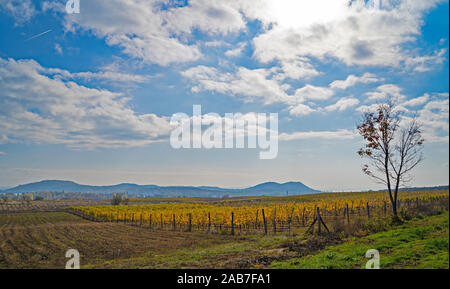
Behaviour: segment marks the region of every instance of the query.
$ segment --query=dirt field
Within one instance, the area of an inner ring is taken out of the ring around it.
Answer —
[[[36,213],[4,214],[0,216],[0,268],[64,268],[67,260],[65,256],[66,250],[74,248],[80,251],[82,266],[103,267],[109,262],[121,259],[126,259],[139,256],[143,254],[165,254],[171,251],[184,248],[208,246],[227,242],[229,238],[225,236],[198,234],[187,234],[178,232],[156,231],[120,224],[111,223],[93,223],[67,213],[59,212],[40,212]]]

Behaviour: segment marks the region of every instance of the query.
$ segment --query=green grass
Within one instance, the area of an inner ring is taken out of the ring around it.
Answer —
[[[441,215],[419,219],[415,219],[387,231],[360,238],[355,238],[342,244],[328,247],[316,254],[298,258],[294,258],[286,261],[274,262],[268,267],[273,268],[277,268],[294,269],[298,268],[319,269],[334,269],[365,268],[365,265],[368,260],[365,256],[366,251],[370,249],[377,249],[380,253],[380,268],[449,268],[449,215],[446,213]]]

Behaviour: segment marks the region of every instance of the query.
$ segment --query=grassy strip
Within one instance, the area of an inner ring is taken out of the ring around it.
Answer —
[[[437,216],[415,219],[385,232],[370,235],[360,238],[355,238],[343,244],[327,247],[318,254],[282,261],[274,262],[268,267],[272,268],[295,269],[335,269],[364,268],[368,260],[365,256],[366,251],[370,249],[377,249],[380,253],[380,268],[449,268],[449,215],[446,213]]]

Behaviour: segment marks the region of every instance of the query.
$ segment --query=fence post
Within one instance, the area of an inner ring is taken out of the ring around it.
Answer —
[[[175,232],[176,228],[175,215],[174,213],[173,215],[173,229]]]
[[[347,202],[346,204],[346,209],[347,219],[347,223],[350,224],[349,215],[349,208]]]
[[[267,224],[265,216],[265,212],[263,208],[262,210],[262,214],[264,226],[264,231],[266,236],[267,234]]]
[[[152,216],[150,213],[149,220],[149,225],[151,229],[152,227]]]
[[[302,226],[305,226],[305,209],[307,208],[303,207],[302,216]]]
[[[140,214],[140,224],[141,228],[143,224],[143,217],[141,212]]]
[[[232,211],[231,216],[231,235],[234,235],[234,214]]]
[[[163,229],[163,215],[161,212],[160,219],[161,225],[161,229]]]
[[[208,212],[208,232],[210,232],[211,226],[211,219],[210,212]]]
[[[387,213],[387,203],[388,202],[384,201],[384,205],[383,210],[385,216]]]
[[[370,220],[370,209],[368,201],[366,204],[367,214],[367,215]]]
[[[192,230],[192,216],[190,212],[189,215],[189,224],[188,231],[191,232]]]
[[[255,226],[255,230],[258,226],[258,217],[259,209],[257,209],[256,213]]]
[[[320,210],[318,206],[316,209],[317,214],[316,212],[316,216],[318,225],[318,232],[320,235],[321,231],[321,221]]]
[[[275,236],[276,233],[276,206],[274,210],[273,225],[273,230]]]

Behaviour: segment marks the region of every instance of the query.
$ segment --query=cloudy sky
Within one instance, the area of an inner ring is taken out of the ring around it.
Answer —
[[[166,185],[216,185],[230,187],[248,186],[265,181],[301,181],[314,188],[328,190],[365,189],[379,187],[361,173],[362,160],[355,154],[363,141],[353,131],[361,113],[387,98],[393,98],[406,116],[416,114],[424,126],[425,160],[415,173],[414,186],[448,184],[449,136],[449,74],[448,57],[449,2],[437,0],[385,0],[381,1],[337,0],[80,0],[81,14],[66,14],[66,1],[0,0],[0,186],[11,186],[44,179],[64,179],[95,185],[126,182]],[[203,113],[279,113],[279,156],[273,160],[259,160],[259,149],[223,150],[173,150],[169,144],[170,116],[179,111],[191,115],[193,104],[201,104]]]

